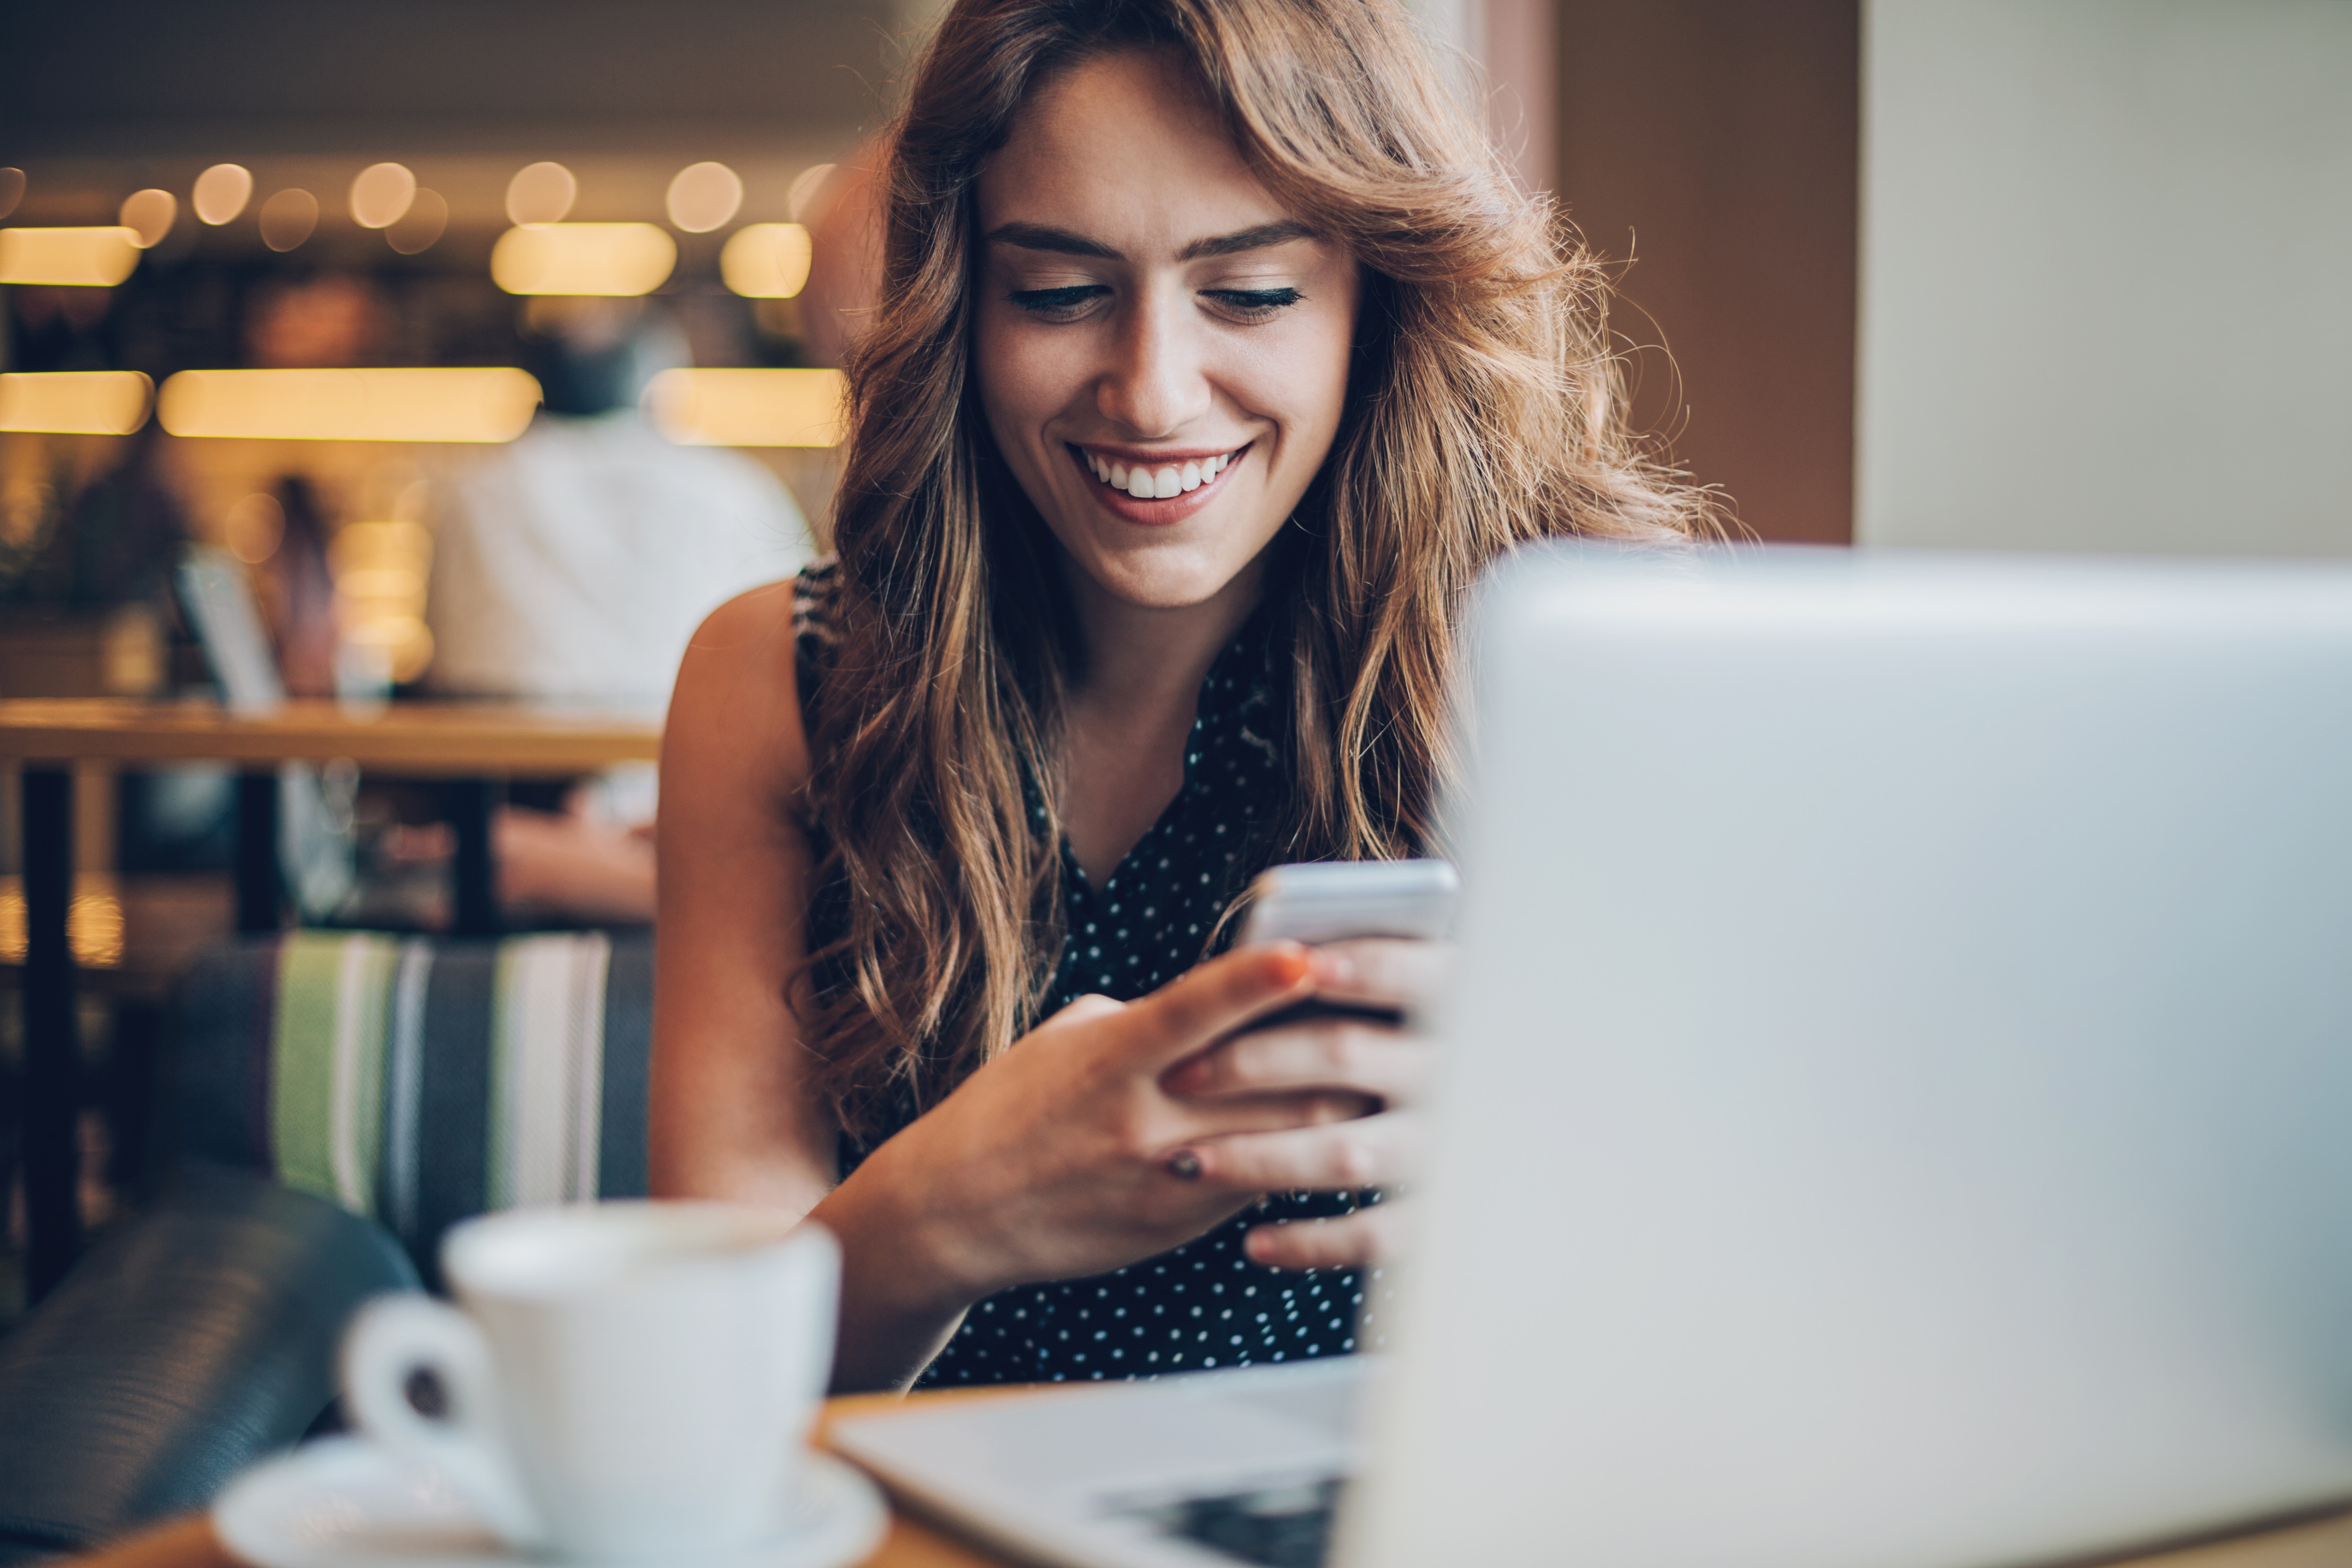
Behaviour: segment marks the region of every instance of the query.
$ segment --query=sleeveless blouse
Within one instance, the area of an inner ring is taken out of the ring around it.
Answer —
[[[1018,1287],[977,1302],[918,1386],[1098,1380],[1349,1354],[1377,1330],[1366,1294],[1378,1271],[1280,1272],[1252,1263],[1243,1251],[1243,1235],[1256,1224],[1348,1214],[1377,1193],[1275,1194],[1190,1243],[1105,1275]],[[1098,889],[1090,886],[1066,841],[1060,846],[1064,948],[1039,1021],[1083,994],[1136,1000],[1181,973],[1205,956],[1227,905],[1271,859],[1259,829],[1275,822],[1289,793],[1279,749],[1275,668],[1265,637],[1253,625],[1221,652],[1202,683],[1178,795]],[[796,644],[804,704],[819,703],[834,643],[835,565],[821,560],[795,583]],[[870,1145],[843,1138],[843,1173],[915,1117],[911,1099],[900,1097]]]

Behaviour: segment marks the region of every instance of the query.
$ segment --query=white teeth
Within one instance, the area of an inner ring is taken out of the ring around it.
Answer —
[[[1134,468],[1080,448],[1087,467],[1097,479],[1138,499],[1165,499],[1191,491],[1218,477],[1231,463],[1234,455],[1230,453],[1153,469],[1139,467]]]

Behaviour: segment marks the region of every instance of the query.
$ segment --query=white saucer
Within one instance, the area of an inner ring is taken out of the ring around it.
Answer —
[[[211,1519],[224,1546],[255,1568],[515,1568],[518,1563],[545,1562],[508,1546],[489,1533],[436,1470],[401,1459],[363,1437],[336,1437],[311,1443],[246,1472],[215,1503]],[[838,1459],[812,1450],[802,1457],[800,1493],[790,1529],[772,1542],[718,1559],[664,1559],[661,1568],[840,1568],[861,1560],[882,1540],[888,1510],[874,1484]]]

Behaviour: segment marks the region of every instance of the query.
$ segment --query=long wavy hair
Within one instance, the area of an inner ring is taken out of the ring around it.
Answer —
[[[819,1089],[850,1131],[871,1131],[886,1097],[929,1103],[1023,1032],[1038,1010],[1058,956],[1063,695],[1084,664],[1049,533],[998,454],[980,407],[971,360],[976,178],[1040,85],[1090,57],[1125,48],[1164,50],[1191,70],[1252,169],[1291,214],[1353,254],[1364,279],[1346,410],[1328,458],[1282,534],[1259,619],[1286,670],[1291,805],[1272,848],[1283,858],[1394,858],[1423,847],[1451,768],[1447,696],[1457,616],[1481,566],[1526,542],[1562,535],[1675,543],[1712,527],[1709,503],[1630,433],[1606,317],[1608,278],[1547,201],[1522,194],[1395,0],[959,0],[940,22],[891,135],[881,183],[886,255],[879,306],[849,365],[850,442],[836,511],[837,640],[808,719],[814,768],[802,809],[815,845],[822,933],[793,991]]]

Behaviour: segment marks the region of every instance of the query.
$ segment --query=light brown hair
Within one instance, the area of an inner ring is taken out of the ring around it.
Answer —
[[[1605,273],[1545,203],[1519,191],[1394,0],[960,0],[940,22],[890,140],[882,184],[886,240],[881,303],[850,364],[850,444],[835,529],[840,568],[837,647],[809,719],[814,773],[803,808],[819,847],[816,942],[796,994],[820,1088],[849,1130],[869,1131],[885,1094],[929,1104],[1029,1025],[1060,951],[1058,752],[1063,691],[1083,666],[1046,529],[999,457],[982,415],[970,362],[975,180],[1039,85],[1089,57],[1126,48],[1163,49],[1192,71],[1245,160],[1285,208],[1359,261],[1365,284],[1346,411],[1328,459],[1276,542],[1263,615],[1288,675],[1290,811],[1274,847],[1282,858],[1392,858],[1430,843],[1436,799],[1451,769],[1447,699],[1454,630],[1466,590],[1486,563],[1524,542],[1560,535],[1675,542],[1711,526],[1706,498],[1663,468],[1625,428],[1620,375],[1607,331]]]

